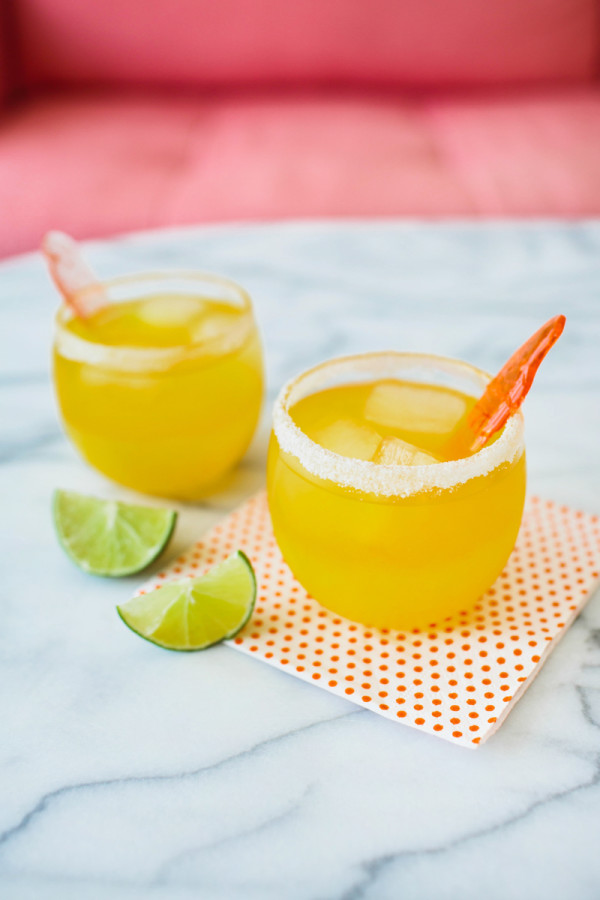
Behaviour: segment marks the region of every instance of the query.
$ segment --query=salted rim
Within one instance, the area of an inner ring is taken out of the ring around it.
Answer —
[[[323,363],[288,381],[281,390],[275,403],[273,417],[273,430],[282,451],[295,457],[310,474],[344,487],[352,488],[365,493],[389,497],[405,497],[430,489],[449,489],[486,474],[501,465],[515,460],[524,450],[524,420],[520,411],[511,416],[498,440],[469,457],[458,460],[418,466],[386,465],[345,457],[324,448],[308,437],[295,423],[288,412],[290,405],[326,384],[331,376],[348,372],[367,371],[374,374],[380,374],[393,368],[394,372],[420,364],[450,374],[463,374],[478,382],[483,390],[491,378],[489,374],[459,360],[434,355],[386,351],[342,357]]]
[[[75,361],[121,371],[148,371],[165,369],[183,360],[193,359],[207,353],[222,356],[239,349],[248,338],[253,322],[251,298],[244,288],[226,277],[199,271],[173,270],[160,272],[138,273],[107,280],[101,283],[101,287],[110,303],[119,303],[118,299],[110,301],[110,292],[117,292],[121,288],[132,288],[140,284],[139,296],[143,296],[144,286],[164,282],[193,284],[198,283],[213,289],[220,286],[222,295],[218,298],[237,306],[245,314],[240,317],[239,323],[224,334],[186,345],[156,348],[120,346],[109,345],[90,341],[70,331],[66,326],[75,315],[65,304],[60,307],[55,318],[55,348],[60,356]],[[77,296],[83,298],[91,292],[97,292],[99,286],[93,285],[78,292]],[[136,293],[132,292],[126,299],[135,299]]]

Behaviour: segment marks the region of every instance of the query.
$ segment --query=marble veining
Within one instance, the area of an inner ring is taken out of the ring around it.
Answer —
[[[103,581],[76,571],[57,547],[49,515],[49,496],[56,485],[123,498],[134,496],[87,470],[63,437],[54,406],[48,366],[54,294],[38,256],[27,255],[0,263],[0,469],[2,576],[0,587],[0,896],[10,898],[277,900],[470,900],[484,896],[490,900],[596,900],[600,894],[600,602],[594,596],[496,736],[474,754],[390,722],[224,647],[194,655],[166,653],[136,639],[120,623],[113,606],[131,594],[139,580]],[[232,276],[251,290],[265,341],[269,383],[265,417],[249,454],[223,491],[197,506],[184,506],[170,554],[175,555],[262,485],[269,407],[285,378],[332,355],[384,348],[423,350],[460,357],[493,371],[545,319],[562,310],[568,317],[566,332],[542,370],[525,408],[530,490],[591,512],[600,513],[600,223],[421,223],[373,221],[214,226],[139,234],[87,245],[89,260],[105,276],[165,266],[208,269]]]

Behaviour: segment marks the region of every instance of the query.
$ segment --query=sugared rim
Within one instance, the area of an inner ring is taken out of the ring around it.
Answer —
[[[228,295],[219,298],[234,304],[244,313],[235,327],[229,330],[226,334],[180,346],[153,348],[108,345],[90,341],[70,331],[66,326],[74,314],[65,304],[60,307],[55,318],[55,346],[58,353],[68,359],[122,371],[143,371],[165,369],[178,362],[208,353],[222,355],[235,351],[246,342],[252,323],[252,304],[250,296],[240,285],[228,278],[211,273],[185,270],[147,272],[123,276],[103,281],[101,286],[111,303],[110,294],[139,285],[141,298],[144,286],[164,282],[188,284],[196,282],[214,290],[219,287]],[[78,297],[84,299],[88,293],[97,291],[97,285],[78,291]],[[126,299],[135,299],[135,291],[131,296]]]
[[[421,365],[435,371],[467,376],[483,390],[491,378],[489,374],[462,361],[434,355],[385,351],[342,357],[321,364],[288,381],[281,390],[275,403],[273,418],[273,430],[282,451],[295,457],[307,472],[324,480],[366,493],[388,497],[406,497],[427,490],[446,490],[488,473],[503,464],[512,462],[524,451],[524,425],[522,413],[518,412],[509,419],[500,437],[491,445],[464,459],[419,466],[385,465],[345,457],[324,448],[312,440],[295,424],[288,411],[295,402],[325,385],[330,377],[348,372],[369,372],[376,376],[381,375],[393,368],[394,373]]]

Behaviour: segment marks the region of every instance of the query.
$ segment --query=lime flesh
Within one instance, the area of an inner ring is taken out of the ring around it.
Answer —
[[[139,595],[116,608],[120,617],[129,628],[145,639],[164,648],[182,651],[201,650],[235,636],[248,621],[253,611],[256,597],[256,581],[252,565],[243,552],[238,551],[202,576],[165,584],[145,594]]]
[[[171,538],[178,514],[172,510],[133,505],[111,500],[107,501],[73,492],[56,490],[53,499],[53,518],[59,540],[66,553],[78,567],[91,574],[114,577],[129,575],[139,572],[156,559]]]

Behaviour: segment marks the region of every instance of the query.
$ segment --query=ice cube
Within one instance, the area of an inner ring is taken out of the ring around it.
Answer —
[[[139,318],[148,325],[159,328],[180,327],[189,326],[193,320],[203,312],[203,301],[196,297],[181,295],[164,295],[150,298],[140,305]]]
[[[466,404],[458,395],[445,391],[437,390],[420,385],[408,385],[389,383],[382,383],[373,388],[368,397],[365,408],[365,418],[376,426],[404,431],[442,434],[451,431],[466,411]]]
[[[373,458],[374,462],[385,465],[427,465],[441,461],[431,454],[424,451],[414,445],[392,436],[389,436],[382,439]]]
[[[381,437],[375,430],[352,419],[339,419],[312,434],[312,438],[324,448],[346,457],[363,460],[371,460],[375,453],[381,441]]]
[[[240,321],[240,314],[236,309],[229,312],[209,312],[195,323],[192,332],[192,340],[197,343],[207,342],[228,334]]]

